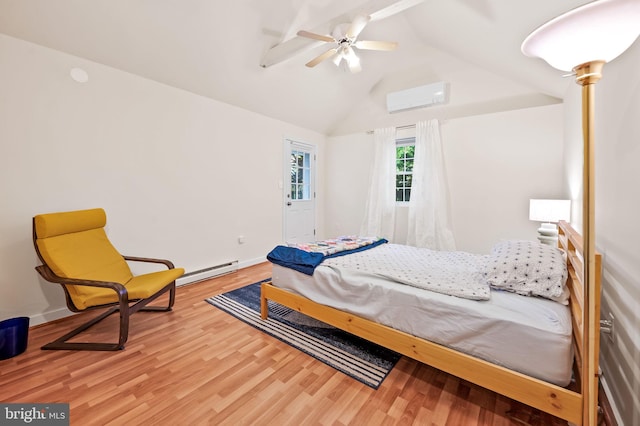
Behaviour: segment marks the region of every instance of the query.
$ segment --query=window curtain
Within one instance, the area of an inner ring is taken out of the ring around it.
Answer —
[[[450,223],[449,202],[449,196],[444,163],[444,159],[438,119],[426,121],[416,123],[416,138],[413,177],[408,213],[407,244],[413,246],[430,248],[436,250],[455,251],[455,241]]]
[[[361,236],[378,236],[393,241],[395,224],[395,180],[396,132],[395,127],[374,129],[374,158],[370,176],[370,184],[363,222],[360,231]]]

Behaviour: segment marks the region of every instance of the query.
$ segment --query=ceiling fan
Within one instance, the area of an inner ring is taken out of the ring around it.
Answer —
[[[299,36],[334,44],[335,46],[305,64],[308,67],[313,67],[325,60],[333,57],[333,61],[338,67],[343,58],[352,74],[362,70],[359,57],[356,54],[353,48],[366,50],[389,51],[394,50],[397,46],[397,42],[357,40],[358,36],[370,20],[369,16],[357,15],[351,24],[343,24],[336,27],[331,36],[318,34],[302,30],[296,34]]]

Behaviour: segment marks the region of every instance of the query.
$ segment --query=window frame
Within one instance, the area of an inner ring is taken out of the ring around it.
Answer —
[[[308,201],[312,198],[311,163],[313,160],[313,156],[311,152],[303,149],[298,149],[292,146],[290,153],[291,181],[290,179],[290,201]],[[302,164],[299,163],[302,158]]]
[[[410,146],[415,146],[416,140],[415,136],[409,136],[411,137],[397,138],[396,141],[396,154],[394,162],[395,162],[394,189],[394,193],[396,193],[395,201],[396,205],[405,206],[409,205],[410,199],[410,194],[409,196],[409,200],[403,201],[405,200],[399,201],[397,199],[397,192],[398,188],[397,183],[398,172],[397,165],[398,158],[397,157],[397,149],[401,147]],[[412,179],[412,184],[410,190],[413,188],[413,172],[415,168],[415,150],[413,161],[414,159],[413,167],[411,172],[405,172],[401,175],[411,175]]]

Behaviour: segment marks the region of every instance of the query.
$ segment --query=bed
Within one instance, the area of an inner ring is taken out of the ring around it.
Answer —
[[[373,278],[354,270],[346,277],[346,270],[322,265],[333,261],[336,266],[349,261],[347,255],[341,260],[329,259],[318,265],[312,275],[274,264],[272,281],[262,285],[261,296],[262,319],[268,319],[268,299],[276,302],[449,373],[579,425],[587,412],[597,405],[597,377],[586,377],[584,366],[590,363],[597,369],[599,318],[585,319],[586,307],[594,303],[599,313],[600,278],[597,273],[596,289],[586,292],[582,282],[582,237],[568,224],[562,221],[559,225],[559,244],[564,254],[567,293],[562,295],[567,305],[538,297],[526,297],[510,292],[492,290],[488,301],[484,296],[454,297],[422,287],[392,284],[388,279]],[[596,270],[600,271],[600,256],[596,255]],[[399,287],[401,291],[390,291],[391,287]],[[464,258],[465,263],[476,261]]]

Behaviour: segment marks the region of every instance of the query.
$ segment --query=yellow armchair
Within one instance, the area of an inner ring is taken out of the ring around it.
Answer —
[[[184,268],[176,268],[169,260],[126,256],[121,255],[109,241],[105,232],[106,214],[102,208],[36,215],[33,219],[33,240],[36,253],[43,264],[35,268],[45,280],[63,285],[67,306],[73,312],[104,308],[110,308],[95,318],[43,347],[43,349],[96,350],[123,350],[128,337],[130,315],[140,310],[149,311],[171,311],[175,300],[175,280],[184,274]],[[116,312],[120,314],[119,338],[117,343],[69,342],[70,339]],[[136,276],[132,274],[127,261],[161,263],[168,269]],[[168,306],[146,306],[167,291],[169,295]]]

